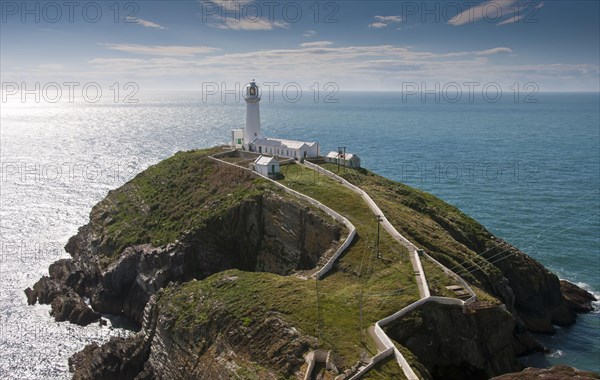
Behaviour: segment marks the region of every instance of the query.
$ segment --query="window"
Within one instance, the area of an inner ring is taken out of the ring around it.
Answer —
[[[237,144],[240,145],[242,144],[242,139],[240,138],[237,139]]]

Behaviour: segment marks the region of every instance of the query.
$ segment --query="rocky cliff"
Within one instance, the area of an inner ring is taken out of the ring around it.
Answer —
[[[298,330],[286,315],[257,303],[253,308],[252,315],[241,315],[238,305],[228,302],[224,296],[237,291],[239,287],[254,287],[264,280],[261,275],[233,270],[214,275],[202,282],[192,281],[185,284],[170,287],[152,297],[145,310],[142,330],[130,339],[114,338],[103,346],[91,345],[71,358],[69,364],[75,379],[184,379],[197,378],[212,379],[223,378],[266,379],[294,377],[304,363],[303,354],[316,345],[316,339]],[[278,280],[270,275],[263,275],[273,279],[274,284]]]
[[[465,313],[462,307],[453,305],[445,305],[429,302],[389,325],[386,330],[390,337],[410,350],[426,368],[434,379],[488,379],[496,374],[511,372],[520,368],[512,342],[516,319],[501,305],[475,309]]]
[[[128,246],[121,241],[128,241],[131,228],[127,225],[117,230],[111,228],[120,216],[120,206],[125,203],[142,202],[137,186],[138,178],[112,194],[91,210],[90,223],[80,228],[78,234],[71,238],[65,248],[72,258],[58,261],[50,266],[49,273],[26,291],[29,304],[38,302],[52,305],[52,313],[57,321],[68,321],[84,325],[99,319],[101,313],[124,315],[139,323],[145,306],[150,297],[164,286],[172,282],[184,282],[205,277],[232,268],[289,275],[296,272],[315,268],[320,260],[324,260],[338,247],[344,227],[318,209],[311,207],[265,183],[257,191],[256,186],[244,196],[226,204],[221,198],[228,200],[236,190],[235,185],[242,188],[253,183],[256,178],[240,172],[228,183],[213,177],[232,175],[227,168],[213,168],[209,175],[199,172],[195,176],[223,184],[221,188],[209,189],[201,208],[220,208],[219,212],[207,213],[205,218],[189,226],[174,241],[162,246],[143,241],[147,232],[143,232],[141,239]],[[146,214],[138,212],[138,219],[126,222],[145,225],[156,223],[151,211]],[[165,181],[159,188],[173,189],[174,185]],[[175,207],[186,207],[184,198]],[[205,155],[199,155],[198,160],[206,160]],[[172,219],[179,218],[180,214],[174,214]],[[89,307],[83,299],[89,299]],[[155,229],[162,232],[159,224]]]
[[[533,368],[527,368],[520,372],[507,374],[493,378],[492,380],[566,380],[570,379],[577,380],[587,380],[600,379],[600,375],[589,371],[582,371],[563,365],[558,365],[547,369]]]
[[[577,312],[591,311],[594,298],[591,294],[566,281],[559,281],[558,277],[535,260],[508,243],[494,236],[480,224],[454,207],[429,194],[379,176],[366,170],[362,172],[348,172],[343,175],[346,179],[362,188],[371,195],[391,222],[402,234],[421,247],[438,260],[471,283],[483,289],[503,302],[511,313],[518,318],[518,326],[533,332],[554,333],[554,325],[565,326],[575,322]],[[527,352],[527,347],[523,347],[523,353]]]
[[[344,227],[322,212],[282,192],[277,187],[242,170],[220,165],[207,157],[219,149],[180,153],[150,168],[119,189],[112,191],[91,210],[90,220],[65,246],[72,258],[51,264],[48,275],[26,290],[28,302],[51,304],[54,318],[84,325],[98,320],[102,314],[122,314],[141,325],[141,330],[129,339],[115,338],[103,345],[90,345],[69,360],[75,378],[151,379],[156,378],[292,378],[300,376],[304,354],[314,347],[331,349],[340,370],[351,368],[359,357],[374,355],[373,348],[361,341],[360,317],[372,323],[414,301],[416,286],[411,268],[401,254],[368,265],[369,277],[361,276],[365,250],[369,249],[370,237],[359,235],[352,246],[359,256],[342,257],[340,265],[322,282],[307,281],[302,277],[325,261],[338,246],[346,232]],[[427,304],[387,329],[396,341],[412,351],[413,364],[426,376],[443,379],[486,378],[521,369],[515,357],[540,348],[529,332],[553,333],[553,325],[574,324],[576,313],[590,310],[593,296],[574,285],[559,279],[536,261],[489,233],[485,228],[455,208],[430,195],[364,171],[350,171],[346,177],[367,191],[400,232],[473,284],[484,298],[493,299],[492,306],[470,313],[456,307]],[[366,294],[364,315],[356,300],[366,286],[373,295]]]

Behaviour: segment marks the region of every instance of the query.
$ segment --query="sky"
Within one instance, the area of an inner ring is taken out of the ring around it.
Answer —
[[[538,91],[600,91],[599,67],[600,1],[524,1],[504,0],[482,1],[295,1],[211,0],[163,1],[2,1],[0,11],[0,71],[3,91],[12,90],[10,83],[33,87],[39,82],[42,88],[49,83],[100,83],[104,85],[134,83],[142,90],[202,90],[214,82],[228,89],[256,78],[259,83],[272,82],[281,87],[290,82],[306,86],[333,86],[341,91],[400,91],[441,89],[458,84],[462,89],[494,83],[507,89],[515,84],[520,88],[534,88]]]

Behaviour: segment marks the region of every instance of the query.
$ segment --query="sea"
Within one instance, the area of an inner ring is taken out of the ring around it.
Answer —
[[[539,93],[525,99],[507,94],[500,99],[480,98],[407,97],[398,92],[341,92],[326,97],[304,96],[300,99],[278,96],[261,100],[262,132],[267,136],[319,142],[322,154],[342,147],[361,158],[363,166],[377,173],[434,194],[481,222],[488,230],[523,250],[558,275],[592,292],[600,300],[600,101],[598,93]],[[200,92],[139,92],[133,102],[81,99],[56,102],[4,101],[0,105],[0,242],[0,379],[69,379],[68,357],[91,342],[103,343],[111,337],[132,334],[127,322],[112,316],[108,326],[91,325],[84,327],[54,322],[47,306],[28,306],[23,290],[47,273],[49,263],[68,257],[63,248],[69,237],[88,221],[90,208],[112,190],[134,177],[136,173],[180,151],[229,143],[230,130],[244,126],[245,106],[243,99],[203,97]],[[574,327],[558,328],[556,335],[537,337],[550,351],[545,354],[536,354],[521,359],[527,366],[548,366],[560,363],[600,373],[600,310],[596,302],[594,311],[579,317]]]

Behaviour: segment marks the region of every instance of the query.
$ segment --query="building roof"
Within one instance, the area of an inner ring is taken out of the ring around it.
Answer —
[[[277,161],[274,157],[264,156],[259,156],[254,162],[255,165],[263,166],[267,166],[273,163],[277,163]]]
[[[318,143],[314,142],[307,142],[291,140],[280,139],[274,138],[258,138],[251,143],[254,145],[260,145],[279,148],[300,150],[303,146],[312,147]]]
[[[329,158],[333,158],[338,159],[338,155],[340,159],[351,160],[355,155],[351,153],[343,153],[341,154],[335,151],[331,151],[331,152],[327,154],[328,159]]]

